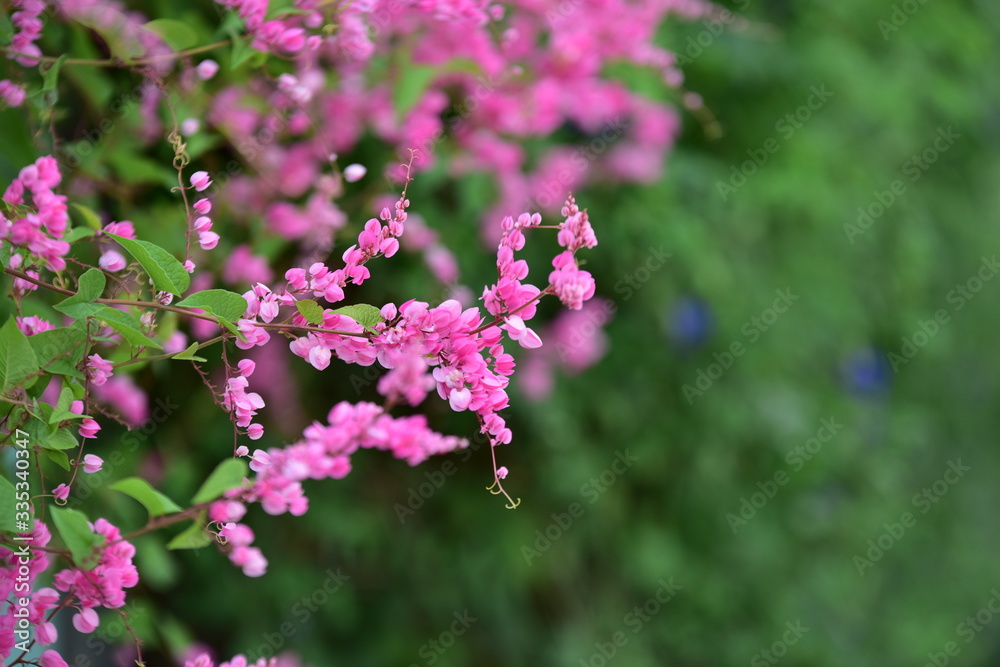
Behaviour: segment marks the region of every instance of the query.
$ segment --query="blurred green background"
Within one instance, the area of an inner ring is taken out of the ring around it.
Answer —
[[[341,482],[306,485],[312,508],[303,518],[269,517],[253,507],[248,520],[272,566],[265,578],[249,580],[212,549],[166,555],[152,536],[138,542],[145,584],[133,597],[140,631],[153,642],[151,664],[188,640],[255,657],[292,649],[311,665],[630,665],[923,665],[992,665],[1000,662],[1000,623],[986,605],[1000,605],[1000,546],[994,513],[1000,502],[997,399],[1000,356],[991,351],[1000,317],[1000,281],[995,278],[1000,141],[1000,7],[994,2],[739,1],[730,25],[673,24],[663,41],[686,57],[686,89],[701,95],[709,112],[684,113],[684,132],[661,182],[647,186],[590,186],[576,195],[591,217],[601,244],[586,257],[601,296],[614,304],[608,355],[576,377],[560,377],[551,398],[535,402],[515,391],[508,417],[516,439],[500,453],[512,472],[506,487],[524,502],[513,512],[484,490],[491,469],[485,447],[411,468],[374,451],[355,455],[355,472]],[[159,365],[139,382],[181,407],[148,438],[163,464],[162,489],[184,499],[229,446],[229,431],[187,368]],[[488,280],[492,261],[468,221],[478,219],[489,183],[472,175],[456,183],[431,174],[413,185],[411,200],[457,253],[468,285]],[[319,417],[338,398],[356,400],[351,367],[338,374],[296,368],[307,418]],[[378,267],[435,300],[434,286],[414,259]],[[446,433],[474,433],[473,419],[432,406],[433,424]],[[271,433],[294,437],[302,416],[270,414]],[[141,509],[102,490],[125,524],[142,522]],[[371,304],[398,297],[386,279],[363,295]],[[779,290],[796,297],[782,314],[772,310]],[[671,256],[653,271],[641,269],[659,248]],[[552,248],[537,247],[537,261],[546,262]]]

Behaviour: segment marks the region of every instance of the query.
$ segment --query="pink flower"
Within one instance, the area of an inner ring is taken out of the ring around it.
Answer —
[[[77,433],[83,438],[96,438],[97,434],[101,429],[100,425],[92,418],[85,418],[82,423]]]
[[[85,608],[71,618],[74,626],[79,632],[87,634],[92,632],[99,626],[99,618],[96,612],[93,608]]]
[[[263,436],[264,430],[263,426],[259,424],[252,424],[247,428],[247,433],[248,437],[252,440],[259,440]]]
[[[119,252],[115,250],[107,250],[100,256],[99,263],[100,268],[106,271],[113,272],[120,271],[126,267],[127,262],[124,256]]]
[[[92,384],[96,386],[102,385],[112,376],[113,370],[113,365],[96,354],[94,354],[88,357],[89,362],[86,367],[87,374]]]
[[[212,206],[210,200],[206,198],[202,198],[197,201],[193,204],[193,207],[196,212],[201,215],[207,215],[211,210]]]
[[[40,646],[46,646],[50,645],[56,642],[58,637],[58,631],[54,624],[50,622],[45,622],[38,625],[35,636]]]
[[[204,231],[199,233],[199,245],[206,250],[210,250],[216,247],[221,237],[217,233],[209,231]]]
[[[100,471],[103,465],[103,459],[93,454],[86,454],[83,461],[84,472],[91,474]]]
[[[0,96],[7,105],[11,107],[18,107],[23,103],[26,97],[26,92],[23,87],[9,80],[5,79],[0,81]]]
[[[344,178],[347,182],[352,183],[361,180],[366,175],[367,169],[363,165],[356,163],[346,166],[343,172]]]
[[[509,472],[507,466],[502,466],[496,470],[496,475],[498,479],[505,479],[508,475]]]
[[[187,136],[195,135],[200,128],[200,121],[194,117],[183,120],[180,127],[182,135]]]
[[[45,651],[39,658],[39,663],[41,667],[68,667],[68,666],[64,659],[55,651],[50,649]]]
[[[52,490],[53,496],[59,500],[66,501],[70,493],[70,488],[65,484],[60,484]]]
[[[204,80],[208,80],[214,77],[220,67],[213,59],[206,59],[199,63],[196,68],[197,73],[200,79]]]
[[[207,172],[205,171],[198,171],[191,175],[190,180],[192,186],[199,192],[206,190],[212,183]]]
[[[103,231],[110,233],[129,239],[135,239],[136,235],[133,223],[127,220],[125,221],[112,222],[104,227]]]
[[[532,329],[528,328],[521,317],[513,315],[507,317],[505,323],[500,327],[508,332],[511,339],[519,342],[522,347],[529,349],[537,348],[542,346],[542,342],[540,338]]]

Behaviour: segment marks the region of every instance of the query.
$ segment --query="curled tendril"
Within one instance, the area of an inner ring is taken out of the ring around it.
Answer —
[[[515,502],[503,488],[498,478],[495,478],[493,484],[486,488],[491,494],[496,495],[502,494],[509,502],[504,506],[508,509],[515,509],[521,504],[521,500],[519,497]]]
[[[175,129],[168,135],[168,139],[174,150],[173,166],[179,170],[190,164],[190,158],[187,152],[187,147],[179,133]]]

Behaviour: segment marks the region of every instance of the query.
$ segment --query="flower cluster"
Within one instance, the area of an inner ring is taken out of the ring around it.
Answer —
[[[267,20],[268,0],[215,0],[220,4],[233,10],[244,20],[248,34],[253,37],[253,47],[262,51],[273,51],[283,55],[297,55],[317,48],[322,40],[320,36],[307,34],[307,28],[314,29],[324,24],[324,18],[315,8],[319,3],[314,0],[297,0],[295,4],[297,9],[302,10],[301,14],[292,14],[280,19]]]
[[[66,197],[52,191],[62,180],[57,163],[50,155],[38,159],[34,164],[24,167],[4,193],[3,200],[14,213],[12,221],[0,213],[0,239],[5,239],[15,246],[26,248],[33,257],[43,262],[50,271],[62,271],[66,265],[64,258],[70,248],[70,244],[62,240],[68,223]],[[10,268],[18,268],[23,260],[11,257]]]
[[[308,510],[308,502],[300,483],[307,479],[341,479],[351,471],[350,456],[359,449],[375,449],[388,451],[395,457],[415,466],[433,455],[450,452],[466,447],[469,442],[458,437],[441,435],[430,429],[423,415],[396,418],[384,413],[383,409],[371,403],[352,404],[342,401],[330,410],[327,425],[316,422],[305,430],[302,440],[287,447],[255,451],[250,466],[257,476],[247,487],[235,489],[227,493],[226,498],[211,504],[209,518],[223,527],[218,534],[225,542],[230,560],[251,577],[263,575],[268,564],[260,550],[252,546],[254,535],[250,528],[238,522],[246,512],[245,503],[260,503],[265,512],[272,515],[288,513],[298,517]]]
[[[44,549],[50,542],[51,536],[45,522],[36,520],[30,538],[32,558],[26,559],[7,548],[0,546],[0,602],[0,606],[12,607],[13,603],[9,598],[15,583],[23,581],[32,592],[27,606],[28,622],[35,626],[35,639],[40,646],[49,646],[58,640],[58,631],[51,619],[51,612],[65,607],[75,609],[72,621],[74,628],[81,633],[92,633],[100,624],[97,608],[118,609],[124,606],[126,601],[125,589],[133,587],[138,583],[138,572],[132,561],[135,551],[132,544],[123,539],[119,529],[102,518],[89,525],[93,532],[103,537],[103,546],[99,547],[97,565],[88,571],[71,566],[54,574],[52,587],[33,588],[33,584],[39,575],[47,570],[52,562]],[[0,621],[0,657],[8,658],[14,646],[14,628],[15,616],[5,608]],[[43,654],[40,663],[44,667],[65,667],[66,663],[56,651],[50,649]]]
[[[14,57],[18,63],[25,66],[32,66],[38,63],[37,59],[26,56],[38,56],[42,54],[35,42],[40,37],[43,25],[40,17],[45,8],[45,0],[13,0],[12,4],[16,10],[11,16],[11,22],[17,30],[11,39],[11,48],[20,55],[12,54],[8,57]]]

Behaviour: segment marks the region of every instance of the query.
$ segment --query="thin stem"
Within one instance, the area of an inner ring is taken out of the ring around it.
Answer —
[[[186,351],[182,350],[174,353],[168,353],[159,355],[143,357],[136,357],[113,365],[117,368],[137,363],[170,359]],[[198,350],[223,340],[223,336],[220,336],[198,344]]]
[[[77,65],[106,67],[133,66],[150,64],[166,60],[176,59],[209,51],[231,44],[230,38],[211,44],[180,51],[135,59],[128,62],[116,58],[98,59],[68,58],[63,61],[63,65]],[[58,57],[35,55],[21,52],[5,47],[0,47],[0,52],[17,57],[21,57],[41,62],[56,62]]]

